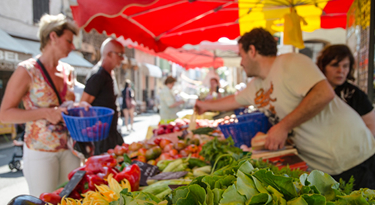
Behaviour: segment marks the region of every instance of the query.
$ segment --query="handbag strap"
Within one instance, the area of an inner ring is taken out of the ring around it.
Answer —
[[[37,59],[37,63],[39,64],[42,69],[43,72],[47,78],[48,82],[49,81],[52,88],[57,96],[59,103],[60,106],[62,103],[62,101],[58,92],[50,76],[42,63],[39,59]]]

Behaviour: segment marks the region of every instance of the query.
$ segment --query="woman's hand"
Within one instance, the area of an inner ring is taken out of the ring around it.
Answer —
[[[53,107],[55,108],[47,108],[46,112],[46,116],[45,119],[53,124],[56,124],[63,120],[62,116],[62,112],[67,113],[67,108],[57,107]]]
[[[84,107],[84,108],[87,112],[91,106],[92,107],[90,104],[85,101],[80,101],[82,102],[76,103],[75,102],[74,107]]]

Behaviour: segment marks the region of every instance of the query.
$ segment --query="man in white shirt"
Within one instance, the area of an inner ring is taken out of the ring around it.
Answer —
[[[332,175],[338,181],[341,177],[347,182],[352,174],[355,179],[355,188],[375,188],[375,141],[372,135],[357,113],[344,102],[336,96],[332,88],[319,69],[308,57],[300,54],[292,53],[276,56],[277,46],[273,36],[267,31],[261,28],[257,28],[242,36],[239,42],[239,51],[242,58],[241,63],[248,77],[254,77],[248,84],[246,88],[237,95],[233,95],[211,102],[205,102],[197,101],[196,108],[200,114],[208,110],[222,111],[231,110],[247,105],[253,105],[262,110],[266,110],[276,124],[267,132],[266,149],[275,150],[283,148],[289,132],[293,133],[292,138],[296,145],[302,159],[313,169],[320,170]]]

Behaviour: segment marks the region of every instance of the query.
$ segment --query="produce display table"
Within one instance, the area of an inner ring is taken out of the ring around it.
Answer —
[[[287,166],[291,169],[299,169],[305,171],[307,171],[308,167],[306,163],[298,156],[298,152],[295,148],[287,147],[286,147],[286,149],[275,151],[263,150],[259,150],[253,151],[252,158],[255,159],[262,159],[280,168],[282,168]]]

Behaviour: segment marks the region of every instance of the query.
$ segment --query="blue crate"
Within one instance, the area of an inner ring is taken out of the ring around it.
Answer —
[[[102,140],[108,137],[109,132],[114,112],[112,109],[103,107],[93,106],[87,111],[84,110],[84,108],[77,108],[69,109],[67,114],[63,113],[62,115],[68,129],[72,138],[77,141],[83,142],[98,141]]]
[[[237,123],[219,125],[220,130],[224,135],[227,139],[230,135],[233,139],[236,147],[240,147],[243,144],[248,145],[246,146],[251,146],[251,139],[255,136],[257,132],[261,132],[266,133],[270,129],[271,125],[268,120],[268,119],[263,113],[259,112],[255,112],[255,113],[246,114],[244,115],[242,120]]]

